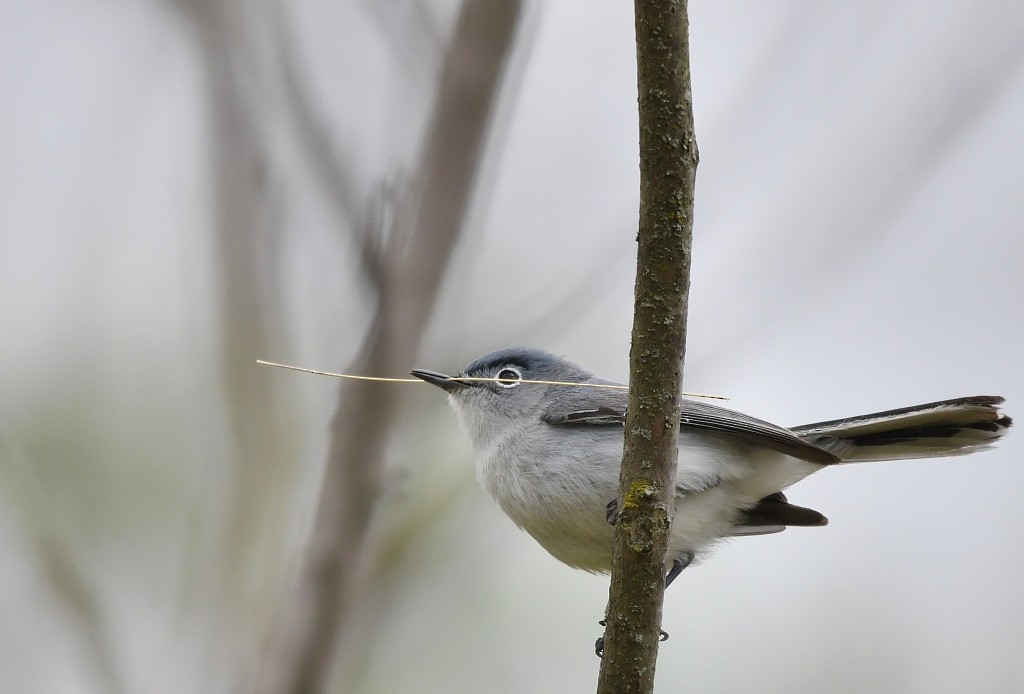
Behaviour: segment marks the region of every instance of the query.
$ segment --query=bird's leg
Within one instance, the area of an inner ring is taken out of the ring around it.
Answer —
[[[666,577],[665,584],[666,590],[683,570],[691,564],[695,556],[694,551],[686,551],[673,561],[672,565]]]
[[[609,524],[614,526],[617,522],[619,513],[618,512],[618,498],[614,498],[605,506],[606,519]]]
[[[665,588],[667,589],[671,584],[681,573],[686,568],[692,563],[695,555],[693,551],[687,551],[674,560],[665,580]],[[603,657],[603,653],[605,641],[603,635],[595,641],[595,652],[598,657]],[[660,630],[659,640],[663,642],[669,638],[669,634],[663,630]],[[613,501],[608,506],[610,516],[611,511],[617,507],[617,502]],[[598,623],[602,626],[606,626],[608,620],[604,619]]]
[[[611,525],[616,525],[618,518],[618,499],[614,498],[605,506],[606,521]],[[595,641],[595,653],[599,658],[603,657],[604,646],[605,640],[603,634]],[[603,627],[607,626],[607,606],[606,609],[606,619],[599,620],[599,625]]]
[[[686,568],[691,564],[695,556],[694,551],[686,551],[674,560],[665,580],[665,589],[667,589],[672,583],[682,572]],[[660,636],[660,641],[666,641],[669,637],[668,633],[661,629]]]

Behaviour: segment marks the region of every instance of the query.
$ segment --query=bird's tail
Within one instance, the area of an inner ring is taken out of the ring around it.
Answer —
[[[962,455],[989,447],[1005,434],[1013,422],[998,409],[1005,399],[997,396],[974,396],[936,402],[871,414],[799,426],[790,429],[802,438],[837,455],[844,462],[860,462]]]

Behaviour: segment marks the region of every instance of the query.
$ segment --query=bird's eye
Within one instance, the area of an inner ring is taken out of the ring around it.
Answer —
[[[522,378],[521,372],[517,369],[510,367],[505,367],[498,372],[495,377],[499,386],[507,389],[517,387]]]

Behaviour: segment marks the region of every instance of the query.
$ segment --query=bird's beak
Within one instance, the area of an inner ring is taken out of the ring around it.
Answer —
[[[453,393],[473,385],[467,382],[456,380],[456,378],[437,372],[426,370],[415,369],[409,372],[413,376],[438,387],[450,393]]]

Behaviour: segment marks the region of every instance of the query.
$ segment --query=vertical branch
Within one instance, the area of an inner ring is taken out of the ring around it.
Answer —
[[[42,588],[52,594],[56,607],[62,611],[71,637],[77,641],[87,668],[93,675],[93,690],[120,694],[128,691],[123,676],[124,667],[112,642],[108,615],[105,611],[101,591],[85,570],[81,556],[82,548],[64,511],[64,500],[39,484],[38,474],[45,467],[24,448],[5,418],[0,417],[0,485],[4,506],[20,514],[26,543],[29,547]],[[88,689],[87,681],[84,677],[80,683]]]
[[[620,484],[620,513],[616,529],[605,647],[598,687],[599,694],[653,691],[664,588],[666,553],[674,505],[679,413],[689,281],[694,185],[698,156],[694,134],[689,70],[687,5],[685,0],[635,0],[640,130],[641,187],[637,269],[630,367],[630,386]]]
[[[272,351],[271,326],[275,306],[272,282],[275,275],[274,237],[280,234],[280,220],[270,178],[266,144],[252,115],[253,101],[241,93],[242,75],[238,74],[242,46],[236,45],[223,25],[232,19],[230,3],[222,2],[220,12],[226,15],[219,24],[206,27],[201,44],[209,72],[207,85],[212,114],[210,147],[213,170],[212,195],[215,208],[214,248],[219,262],[222,370],[228,406],[227,414],[235,450],[231,484],[225,510],[227,520],[226,563],[231,574],[227,583],[234,592],[254,568],[255,534],[267,524],[271,507],[264,503],[268,491],[280,488],[288,468],[284,456],[272,377],[252,370],[251,360]]]
[[[266,548],[279,546],[283,539],[271,533],[281,526],[282,505],[265,503],[286,484],[290,465],[281,434],[277,397],[272,375],[252,368],[252,359],[271,350],[277,306],[275,290],[277,246],[281,235],[280,187],[265,135],[267,102],[262,85],[264,80],[257,67],[260,48],[250,35],[252,4],[239,0],[164,0],[167,7],[181,14],[193,34],[205,75],[209,123],[209,200],[212,207],[212,246],[217,265],[220,358],[225,411],[232,453],[226,460],[224,487],[210,487],[217,500],[203,520],[204,533],[193,540],[199,555],[186,590],[196,602],[215,604],[206,631],[206,665],[212,672],[232,672],[254,647],[256,625],[264,619],[259,607],[265,604],[273,581],[267,580]]]
[[[521,8],[521,0],[467,0],[463,4],[441,74],[435,103],[412,186],[402,201],[382,257],[368,259],[377,269],[371,273],[378,296],[377,310],[353,370],[370,373],[406,372],[416,353],[468,209],[503,68],[510,50]],[[285,603],[282,620],[268,648],[256,690],[270,694],[326,691],[339,635],[344,631],[349,606],[360,584],[356,574],[371,549],[364,545],[372,513],[378,498],[384,450],[396,414],[398,391],[368,384],[345,384],[331,429],[331,445],[310,543],[294,592]]]

